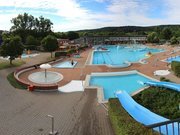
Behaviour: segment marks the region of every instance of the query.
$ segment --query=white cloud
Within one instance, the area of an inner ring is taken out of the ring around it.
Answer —
[[[108,0],[93,0],[96,2],[102,3]]]
[[[112,26],[135,25],[152,25],[174,23],[180,23],[180,0],[162,0],[162,2],[166,3],[166,8],[162,11],[164,16],[157,18],[153,18],[149,16],[150,12],[152,9],[151,5],[149,5],[148,1],[136,0],[92,0],[98,2],[103,2],[108,1],[109,5],[107,5],[106,9],[106,13],[101,12],[101,13],[89,10],[87,7],[82,7],[79,1],[83,0],[57,0],[59,1],[51,0],[33,0],[29,1],[25,0],[0,0],[0,7],[3,6],[7,7],[12,6],[13,8],[6,13],[0,9],[0,14],[1,20],[0,25],[1,29],[9,29],[11,25],[10,26],[10,22],[11,18],[17,16],[17,14],[30,11],[31,13],[43,15],[43,14],[47,14],[52,16],[56,16],[57,20],[55,21],[59,23],[54,24],[54,30],[57,31],[79,30],[82,29],[89,29],[108,26]],[[59,20],[64,20],[66,21],[58,21]],[[152,5],[155,6],[157,5]]]

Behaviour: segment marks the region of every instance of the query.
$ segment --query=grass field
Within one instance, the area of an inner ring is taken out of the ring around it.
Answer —
[[[23,85],[16,81],[16,79],[14,77],[14,72],[10,73],[7,77],[7,79],[12,86],[19,89],[27,89],[27,87]]]
[[[21,65],[25,64],[25,61],[21,60],[14,60],[12,65],[10,65],[9,61],[5,60],[0,60],[0,70],[3,69],[8,68],[21,66]]]

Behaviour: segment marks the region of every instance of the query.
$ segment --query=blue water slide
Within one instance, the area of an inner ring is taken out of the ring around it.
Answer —
[[[146,108],[142,106],[133,100],[133,98],[125,91],[119,91],[121,92],[117,92],[116,94],[121,104],[126,111],[137,121],[142,124],[146,126],[149,125],[158,123],[168,121],[169,119],[163,117],[152,112]],[[172,123],[167,126],[168,130],[168,135],[172,135],[173,133]],[[178,125],[176,122],[174,125],[174,131],[175,135],[178,135]],[[166,126],[161,126],[161,132],[166,135]],[[154,130],[159,131],[159,129],[158,128],[154,128]]]
[[[149,81],[144,83],[144,84],[151,86],[163,87],[167,88],[180,92],[180,84],[173,83],[169,82],[159,82],[153,81]]]

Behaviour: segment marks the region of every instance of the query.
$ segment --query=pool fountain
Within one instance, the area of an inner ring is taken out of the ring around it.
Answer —
[[[50,71],[48,71],[46,70],[51,68],[51,65],[47,64],[43,64],[39,66],[41,67],[39,68],[45,69],[45,71],[35,72],[29,75],[28,78],[29,80],[35,83],[42,84],[51,84],[56,83],[62,80],[63,79],[63,75],[59,73]]]

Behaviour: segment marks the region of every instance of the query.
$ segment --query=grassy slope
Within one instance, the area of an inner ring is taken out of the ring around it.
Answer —
[[[154,112],[160,115],[170,119],[180,118],[180,111],[179,107],[180,101],[180,93],[176,92],[177,91],[163,89],[159,88],[158,88],[151,87],[147,89],[138,94],[133,97],[137,102]]]
[[[7,79],[12,86],[19,89],[27,89],[27,87],[23,85],[22,85],[15,80],[14,76],[14,72],[10,73],[7,77]]]
[[[108,112],[109,116],[113,129],[115,133],[115,135],[149,135],[153,132],[151,130],[145,127],[144,126],[137,122],[124,110],[119,101],[117,98],[113,98],[115,99],[109,99],[109,108]],[[155,132],[154,134],[156,134]]]

